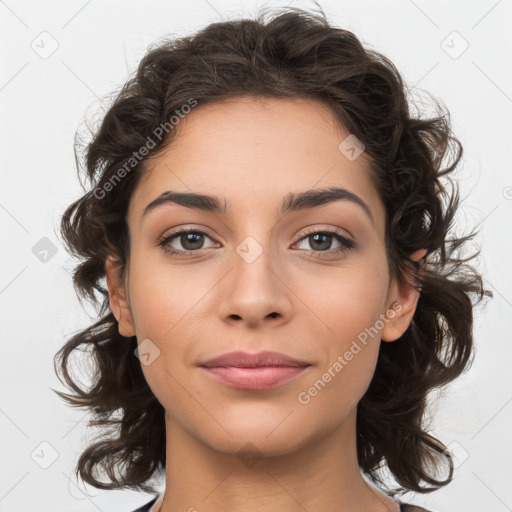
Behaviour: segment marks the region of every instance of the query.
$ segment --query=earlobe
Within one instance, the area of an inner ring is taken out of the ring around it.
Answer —
[[[105,272],[109,296],[109,301],[111,310],[118,322],[119,332],[122,336],[129,337],[135,336],[135,331],[133,319],[127,297],[124,283],[121,282],[120,272],[121,262],[112,256],[108,256],[105,262]]]
[[[410,325],[415,312],[420,293],[414,286],[405,280],[402,280],[398,283],[393,279],[388,295],[388,301],[394,304],[393,308],[388,309],[386,316],[388,320],[385,324],[381,332],[381,337],[382,341],[390,342],[395,341],[401,337]],[[426,249],[421,249],[411,254],[412,259],[420,262],[419,272],[424,266],[424,257],[426,253]],[[397,301],[398,305],[394,305]]]

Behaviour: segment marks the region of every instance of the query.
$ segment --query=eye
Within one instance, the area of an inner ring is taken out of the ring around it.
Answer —
[[[320,230],[315,231],[311,231],[299,240],[298,244],[302,244],[306,242],[310,244],[311,249],[300,248],[310,253],[313,257],[322,258],[336,255],[350,250],[356,247],[355,242],[345,236],[338,230]],[[198,229],[186,228],[180,228],[163,238],[158,244],[166,254],[188,257],[195,253],[201,253],[201,250],[214,245],[204,247],[204,237],[211,239],[206,232]],[[334,248],[330,248],[334,239],[340,245]],[[181,248],[175,246],[181,244]]]
[[[313,231],[309,233],[298,242],[299,244],[305,242],[309,243],[312,249],[305,249],[314,257],[324,258],[322,253],[330,255],[342,253],[350,250],[356,247],[355,242],[345,236],[339,230],[323,230],[321,231]],[[334,238],[340,245],[333,249],[330,247]]]
[[[186,253],[195,252],[205,248],[203,245],[204,241],[204,237],[210,238],[206,232],[196,229],[192,229],[180,228],[162,239],[158,244],[166,254],[170,254],[181,255]],[[171,243],[176,243],[181,245],[184,249],[181,249],[171,245]]]

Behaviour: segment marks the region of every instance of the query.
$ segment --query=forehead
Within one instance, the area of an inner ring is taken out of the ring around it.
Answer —
[[[227,202],[228,211],[238,216],[261,214],[276,215],[284,197],[293,192],[330,187],[342,187],[360,197],[369,207],[379,229],[383,231],[384,209],[370,176],[370,166],[365,152],[352,161],[338,147],[350,134],[337,123],[331,110],[321,101],[306,99],[285,99],[240,97],[197,107],[179,121],[177,136],[156,158],[147,161],[147,169],[132,196],[128,214],[130,224],[140,224],[145,206],[165,191],[192,192],[214,195]]]

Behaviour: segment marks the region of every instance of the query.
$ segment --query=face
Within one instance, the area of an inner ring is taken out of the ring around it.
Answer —
[[[389,279],[384,241],[385,209],[371,181],[365,152],[351,160],[337,147],[349,134],[339,128],[327,106],[313,100],[252,99],[245,97],[196,108],[180,121],[180,134],[158,158],[148,162],[148,169],[131,198],[127,219],[131,238],[128,278],[115,289],[115,262],[106,262],[112,309],[118,320],[121,334],[136,337],[148,355],[142,367],[147,382],[166,411],[166,422],[218,451],[234,453],[250,441],[264,454],[288,453],[340,428],[348,417],[354,417],[357,404],[372,379],[381,340],[391,341],[399,337],[410,323],[417,297],[412,290]],[[266,350],[277,351],[308,364],[289,379],[263,389],[239,389],[217,379],[213,372],[198,365],[216,356],[238,350],[254,353]],[[162,200],[145,212],[145,207],[167,191],[215,196],[221,208],[217,212]],[[283,200],[289,207],[302,192],[332,188],[343,189],[349,193],[326,202],[327,193],[313,204],[303,201],[283,211]],[[179,228],[189,233],[174,235]],[[398,299],[400,308],[391,306]]]

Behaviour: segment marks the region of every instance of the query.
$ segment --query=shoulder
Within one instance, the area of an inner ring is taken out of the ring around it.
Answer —
[[[133,511],[134,512],[149,512],[151,508],[155,503],[157,500],[159,496],[155,496],[152,500],[140,507]]]
[[[414,505],[412,505],[404,503],[400,503],[400,512],[431,512],[424,508]]]

